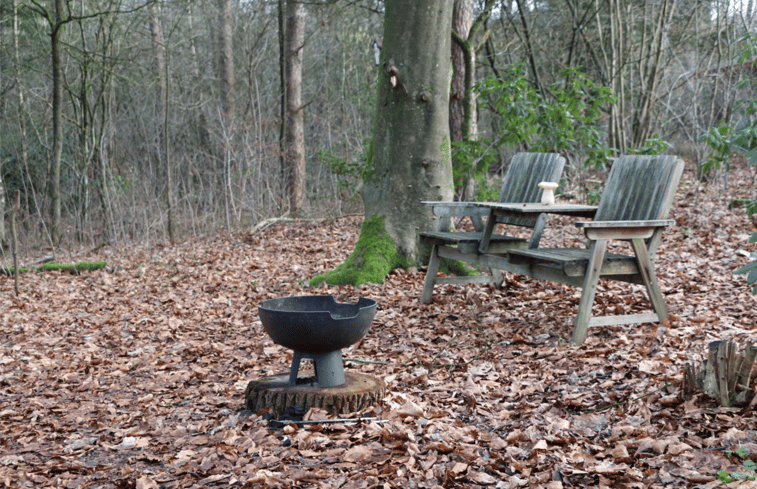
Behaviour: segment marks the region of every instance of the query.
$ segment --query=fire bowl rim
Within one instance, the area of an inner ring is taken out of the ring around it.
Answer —
[[[260,303],[258,307],[258,315],[265,331],[274,342],[287,348],[304,353],[327,353],[343,349],[358,342],[366,335],[375,315],[378,303],[374,298],[362,297],[355,303],[337,302],[333,295],[304,295],[270,299]],[[314,302],[313,310],[299,308],[287,309],[281,306],[289,301],[296,305],[299,302]],[[350,308],[355,308],[356,312],[353,316]],[[344,315],[346,309],[349,316]]]

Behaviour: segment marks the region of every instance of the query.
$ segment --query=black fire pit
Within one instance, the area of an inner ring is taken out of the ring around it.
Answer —
[[[263,301],[259,307],[259,316],[265,330],[274,342],[294,351],[292,364],[289,376],[289,386],[297,386],[299,366],[302,359],[311,359],[314,364],[316,384],[318,388],[328,388],[344,385],[346,381],[343,366],[341,350],[361,340],[366,334],[375,315],[377,303],[374,299],[362,298],[355,304],[337,303],[333,296],[297,296]]]
[[[275,342],[294,351],[291,369],[288,374],[274,375],[249,382],[245,394],[245,405],[249,410],[259,413],[266,409],[284,414],[294,407],[304,412],[311,408],[321,408],[332,414],[343,414],[361,411],[380,401],[385,396],[385,388],[381,380],[358,372],[344,372],[341,349],[359,342],[366,334],[376,312],[377,303],[374,299],[362,298],[355,304],[337,303],[332,296],[300,296],[263,301],[259,307],[259,316],[265,330]],[[308,375],[298,378],[299,366],[302,359],[311,359],[314,364],[314,375]]]

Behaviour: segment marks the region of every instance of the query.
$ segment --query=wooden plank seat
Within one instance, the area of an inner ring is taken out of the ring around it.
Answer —
[[[568,277],[579,277],[580,280],[572,281],[571,285],[581,286],[588,266],[590,256],[588,249],[544,249],[542,250],[535,250],[526,257],[514,253],[508,257],[510,263],[517,264],[531,264],[554,270],[565,277],[565,281],[569,281]],[[643,283],[638,280],[632,280],[638,273],[638,267],[635,257],[616,253],[606,253],[602,264],[601,275],[617,275],[628,278],[634,283]]]
[[[425,242],[429,245],[451,245],[456,244],[457,248],[460,253],[475,253],[479,246],[480,241],[483,236],[483,232],[426,232],[422,234]],[[508,250],[514,247],[527,247],[528,243],[527,239],[498,234],[493,234],[491,240],[488,251],[491,253],[504,253]]]
[[[673,156],[635,156],[620,156],[613,164],[593,221],[574,223],[584,231],[587,240],[585,248],[509,250],[505,265],[502,257],[495,254],[483,257],[481,261],[508,271],[583,288],[571,342],[580,345],[586,339],[588,327],[609,325],[664,321],[668,316],[666,305],[655,274],[654,258],[664,227],[674,224],[673,220],[666,219],[684,168],[684,162]],[[652,313],[612,316],[592,317],[592,309],[599,277],[644,285],[653,309]],[[608,243],[613,240],[629,241],[634,255],[607,252]]]
[[[476,202],[423,202],[424,205],[432,206],[434,215],[440,218],[435,232],[419,232],[421,244],[431,248],[426,277],[421,297],[422,304],[430,302],[433,292],[433,287],[438,284],[493,283],[500,285],[502,281],[502,273],[490,267],[490,275],[447,277],[439,277],[440,257],[460,261],[473,265],[480,265],[479,259],[481,254],[478,250],[484,228],[482,217],[489,216],[489,210],[481,207]],[[542,192],[538,185],[542,181],[558,182],[562,174],[566,159],[557,154],[537,153],[518,153],[512,159],[503,181],[498,201],[512,203],[518,202],[533,203],[540,201]],[[492,233],[487,253],[504,255],[508,250],[518,248],[537,248],[546,222],[546,215],[534,214],[501,218],[497,218],[498,223],[520,227],[533,228],[530,240],[499,234]],[[466,217],[472,220],[475,232],[450,232],[450,219],[454,217]]]

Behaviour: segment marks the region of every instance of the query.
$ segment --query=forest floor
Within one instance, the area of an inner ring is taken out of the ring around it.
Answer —
[[[251,234],[206,236],[178,244],[106,248],[76,256],[76,261],[107,261],[106,269],[73,275],[61,272],[23,274],[16,297],[12,278],[0,275],[0,486],[90,488],[309,487],[362,488],[467,487],[532,488],[624,487],[628,488],[743,487],[754,482],[719,482],[718,471],[747,474],[757,456],[757,413],[754,408],[725,409],[701,394],[684,401],[679,395],[684,365],[702,363],[713,340],[733,340],[741,348],[757,343],[757,302],[743,276],[733,274],[757,248],[747,242],[757,223],[734,201],[754,196],[750,171],[742,165],[731,173],[728,199],[723,196],[722,181],[702,185],[687,170],[670,216],[678,223],[667,231],[657,255],[657,271],[672,317],[668,323],[594,328],[582,347],[568,345],[580,289],[509,274],[503,290],[484,285],[438,286],[431,304],[419,304],[425,269],[393,272],[381,285],[308,289],[307,280],[340,264],[353,249],[362,220],[358,216],[318,222],[282,222]],[[345,351],[346,369],[382,379],[388,392],[382,402],[360,415],[377,417],[379,422],[274,428],[261,416],[243,409],[247,382],[290,370],[291,352],[273,343],[263,330],[256,309],[267,298],[330,293],[343,303],[370,296],[380,303],[370,330],[359,346]],[[646,308],[645,296],[639,287],[603,281],[595,307],[597,312]],[[569,221],[551,217],[542,245],[565,245],[581,237]]]

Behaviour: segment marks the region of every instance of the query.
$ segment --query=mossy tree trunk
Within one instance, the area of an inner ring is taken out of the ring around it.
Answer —
[[[314,285],[324,280],[330,284],[380,282],[394,268],[407,266],[418,262],[420,252],[417,237],[418,231],[435,229],[436,220],[431,211],[420,203],[425,200],[453,200],[449,116],[449,107],[452,0],[386,0],[383,43],[378,79],[377,113],[362,194],[365,211],[365,222],[354,252],[344,264],[333,271],[310,281]]]
[[[434,219],[431,213],[419,203],[424,200],[452,200],[452,181],[449,128],[450,39],[453,0],[418,0],[411,2],[400,0],[387,0],[381,63],[379,71],[377,111],[370,157],[370,173],[367,177],[362,193],[367,221],[376,216],[383,217],[386,230],[400,253],[415,262],[418,256],[417,231],[433,229]]]

